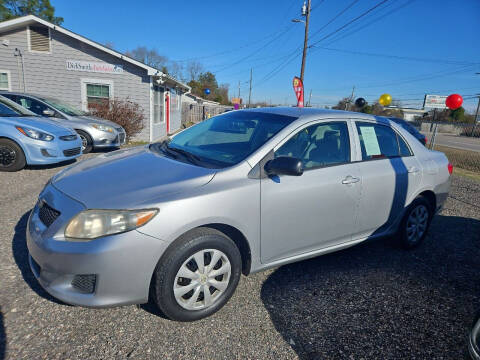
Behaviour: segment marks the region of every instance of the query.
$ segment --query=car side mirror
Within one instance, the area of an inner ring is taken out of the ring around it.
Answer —
[[[281,157],[276,158],[269,161],[265,164],[264,169],[268,175],[278,175],[301,176],[304,170],[302,161],[297,158],[281,156]]]
[[[50,117],[53,117],[55,114],[56,113],[52,110],[50,109],[46,109],[42,111],[43,115]]]

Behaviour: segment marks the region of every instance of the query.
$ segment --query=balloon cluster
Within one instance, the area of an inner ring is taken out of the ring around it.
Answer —
[[[383,106],[387,106],[392,102],[392,98],[390,94],[384,93],[386,94],[382,94],[379,99],[379,103]]]
[[[454,110],[460,107],[462,107],[461,106],[463,102],[463,98],[458,94],[450,94],[446,99],[445,104],[449,109]]]

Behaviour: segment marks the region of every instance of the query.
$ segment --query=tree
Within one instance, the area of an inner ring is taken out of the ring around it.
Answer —
[[[144,46],[140,46],[130,51],[126,51],[126,55],[144,63],[149,66],[153,67],[160,70],[165,67],[165,70],[168,60],[168,58],[162,55],[160,55],[156,49],[149,49]]]
[[[7,20],[27,15],[34,15],[39,17],[54,24],[59,25],[63,24],[64,18],[55,16],[55,8],[51,5],[49,0],[0,0],[0,21]]]
[[[198,62],[192,61],[193,62],[189,62],[187,66],[187,71],[189,75],[190,78],[188,79],[191,81],[196,81],[198,77],[203,71],[203,65]]]
[[[228,95],[229,84],[222,84],[219,86],[214,74],[210,72],[204,72],[197,75],[197,80],[191,80],[187,83],[192,89],[191,91],[193,94],[206,99],[218,102],[222,104],[229,104]],[[210,89],[210,94],[205,94],[205,89]]]

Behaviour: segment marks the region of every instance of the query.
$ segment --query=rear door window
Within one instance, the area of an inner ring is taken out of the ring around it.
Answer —
[[[411,156],[412,154],[410,149],[403,138],[396,133],[391,127],[384,125],[374,123],[360,122],[356,122],[357,129],[362,153],[362,159],[367,160],[398,157],[405,156]]]

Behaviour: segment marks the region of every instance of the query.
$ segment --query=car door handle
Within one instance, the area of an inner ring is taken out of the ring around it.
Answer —
[[[360,180],[359,178],[353,177],[349,175],[350,176],[348,176],[344,179],[342,180],[342,184],[351,184],[359,182]]]
[[[419,172],[419,169],[417,167],[413,166],[412,166],[408,168],[408,173],[412,173],[415,174]]]

